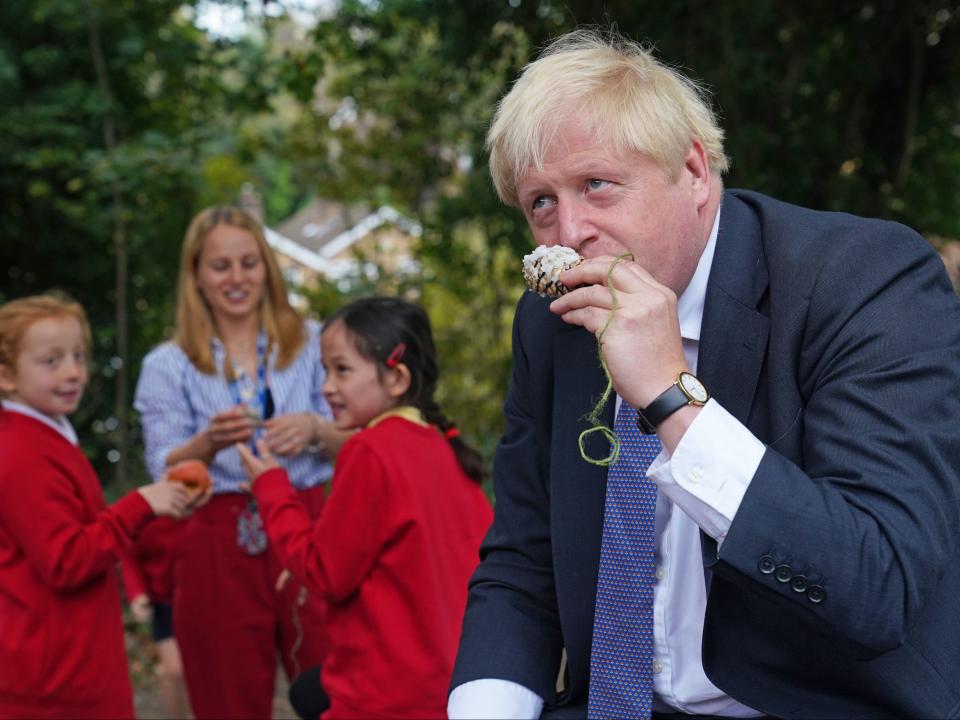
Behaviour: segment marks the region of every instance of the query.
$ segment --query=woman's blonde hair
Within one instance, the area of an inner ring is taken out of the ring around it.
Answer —
[[[215,372],[211,341],[217,332],[211,310],[197,288],[196,271],[206,237],[217,225],[228,225],[248,230],[255,239],[266,269],[265,289],[260,310],[261,324],[267,336],[268,346],[277,348],[277,368],[284,369],[295,359],[306,338],[303,320],[289,304],[287,292],[277,261],[267,243],[261,223],[243,209],[227,206],[213,206],[202,211],[193,218],[186,232],[181,252],[174,340],[200,372],[211,374]]]
[[[505,203],[518,206],[516,181],[530,166],[542,170],[543,160],[560,123],[571,118],[582,119],[600,143],[608,143],[615,152],[635,151],[652,157],[672,179],[676,177],[693,139],[699,140],[707,154],[711,170],[721,175],[730,165],[723,149],[724,135],[710,106],[708,93],[695,82],[657,60],[650,50],[616,33],[603,33],[594,29],[578,29],[567,34],[550,44],[537,59],[526,66],[508,94],[500,102],[487,137],[491,175],[498,194]]]
[[[89,354],[92,347],[92,333],[85,311],[81,305],[62,293],[51,293],[25,297],[10,301],[0,306],[0,364],[14,371],[23,337],[31,325],[39,321],[49,318],[74,317],[80,325],[83,333],[85,351]]]

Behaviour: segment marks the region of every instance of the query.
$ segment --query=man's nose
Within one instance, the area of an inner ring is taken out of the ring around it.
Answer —
[[[583,210],[575,200],[567,200],[561,199],[557,206],[558,216],[558,244],[578,251],[583,242],[591,236],[592,232],[590,224]]]

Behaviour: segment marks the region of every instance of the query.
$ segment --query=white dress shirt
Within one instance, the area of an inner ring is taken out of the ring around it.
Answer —
[[[75,446],[79,445],[78,437],[71,423],[66,417],[62,415],[55,419],[37,411],[31,407],[24,404],[8,400],[3,400],[1,404],[4,410],[15,412],[28,416],[45,424],[54,429]]]
[[[711,399],[691,424],[671,457],[665,449],[651,465],[647,475],[657,483],[656,534],[657,583],[654,593],[654,688],[653,709],[657,711],[753,718],[762,714],[729,698],[706,678],[702,664],[701,648],[706,602],[706,589],[699,534],[701,528],[721,544],[764,453],[764,446],[749,430]],[[523,685],[500,679],[480,679],[455,687],[448,700],[448,714],[451,720],[474,718],[539,718],[544,700]],[[691,282],[678,301],[678,315],[685,357],[690,368],[696,373],[700,334],[708,279],[714,255],[719,224],[719,208],[712,231]]]

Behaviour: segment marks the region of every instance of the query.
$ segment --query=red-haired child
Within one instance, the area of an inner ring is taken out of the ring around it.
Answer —
[[[123,637],[121,601],[115,569],[120,556],[147,522],[155,516],[183,516],[199,498],[178,483],[160,483],[131,492],[112,505],[106,507],[98,477],[78,445],[75,432],[66,416],[77,409],[86,384],[90,331],[84,311],[77,303],[52,296],[33,296],[0,305],[0,618],[0,718],[133,718],[132,692]]]
[[[263,442],[258,445],[259,457],[239,446],[271,542],[298,581],[329,602],[329,654],[320,671],[305,672],[291,687],[291,700],[301,717],[348,718],[444,718],[446,699],[465,608],[468,579],[477,565],[479,544],[492,519],[492,510],[481,488],[482,463],[479,455],[465,444],[434,401],[438,370],[429,322],[423,309],[395,298],[367,298],[344,307],[329,319],[321,335],[321,355],[326,374],[323,389],[338,428],[360,430],[344,444],[337,458],[331,494],[317,521],[311,520]]]

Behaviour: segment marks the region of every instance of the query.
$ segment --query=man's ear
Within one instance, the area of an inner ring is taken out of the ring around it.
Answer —
[[[402,362],[393,367],[388,369],[385,379],[385,384],[388,394],[394,398],[401,398],[406,394],[411,385],[411,374],[409,368]]]
[[[689,175],[689,180],[698,209],[704,205],[709,198],[711,183],[713,179],[710,172],[709,161],[706,151],[698,139],[694,139],[684,159],[684,169]]]

